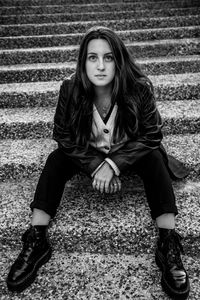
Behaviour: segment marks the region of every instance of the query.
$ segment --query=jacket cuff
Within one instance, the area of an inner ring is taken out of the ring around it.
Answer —
[[[112,168],[116,176],[119,176],[120,175],[120,171],[116,164],[115,165],[114,161],[109,158],[105,158],[105,160]]]

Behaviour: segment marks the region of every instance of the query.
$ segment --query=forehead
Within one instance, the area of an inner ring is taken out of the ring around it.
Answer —
[[[108,42],[104,39],[95,39],[91,40],[88,44],[87,51],[87,53],[94,53],[101,54],[108,53],[112,52],[112,51]]]

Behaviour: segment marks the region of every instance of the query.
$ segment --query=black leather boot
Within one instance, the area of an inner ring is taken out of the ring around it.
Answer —
[[[190,287],[188,275],[183,265],[181,258],[181,253],[183,253],[183,248],[180,241],[181,239],[180,234],[176,233],[174,229],[164,229],[160,228],[159,231],[160,236],[157,245],[156,254],[155,256],[157,265],[161,268],[162,274],[161,284],[165,292],[174,299],[185,299],[189,296]]]
[[[35,279],[38,269],[50,259],[51,255],[51,248],[47,236],[47,226],[32,226],[23,234],[22,238],[23,244],[23,248],[13,265],[12,265],[6,281],[9,290],[12,291],[20,292],[27,288]]]

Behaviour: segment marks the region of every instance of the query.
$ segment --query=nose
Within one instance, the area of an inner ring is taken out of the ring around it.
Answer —
[[[98,63],[98,67],[97,65],[98,70],[104,70],[105,69],[104,62],[103,58],[99,58]]]

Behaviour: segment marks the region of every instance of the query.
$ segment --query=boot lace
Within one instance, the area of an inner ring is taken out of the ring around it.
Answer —
[[[39,239],[36,232],[33,230],[29,230],[25,232],[22,237],[23,244],[23,248],[20,254],[19,255],[18,259],[18,263],[21,264],[24,262],[27,262],[30,256],[33,251],[33,248],[38,244],[39,240]]]

